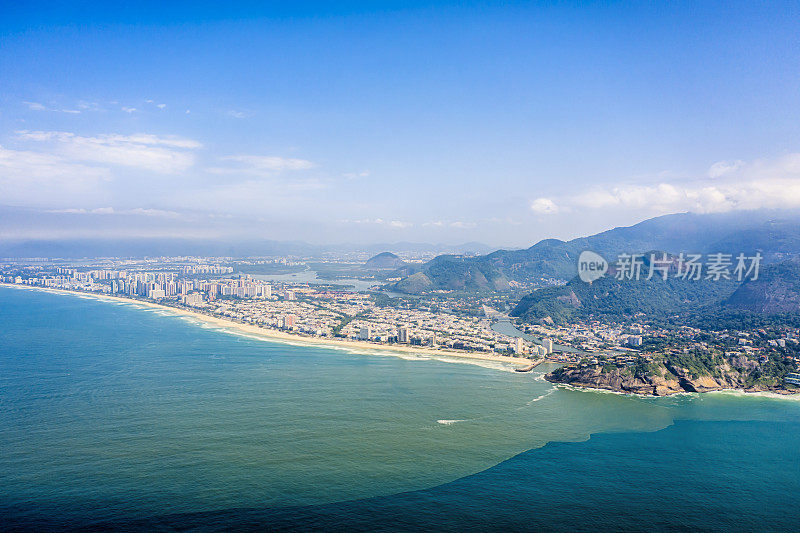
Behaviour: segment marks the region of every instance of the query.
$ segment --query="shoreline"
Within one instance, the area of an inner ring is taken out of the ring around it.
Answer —
[[[234,329],[242,333],[253,335],[275,341],[294,342],[322,347],[361,350],[367,355],[374,355],[375,351],[387,352],[391,355],[399,356],[404,354],[458,358],[464,362],[477,361],[502,363],[516,368],[518,365],[527,366],[531,364],[531,359],[471,352],[461,352],[449,350],[442,350],[420,347],[386,345],[362,341],[344,339],[313,337],[265,328],[256,325],[241,323],[228,318],[219,317],[179,307],[164,305],[149,301],[89,292],[4,283],[0,283],[0,287],[5,287],[87,297],[113,302],[142,305],[154,309],[171,312],[178,316],[191,318],[217,327]]]
[[[751,389],[735,388],[715,388],[698,391],[670,391],[664,394],[647,393],[643,393],[617,388],[601,386],[597,384],[590,384],[583,382],[574,382],[560,381],[553,379],[548,379],[549,373],[544,375],[544,380],[556,386],[561,386],[575,390],[615,394],[645,398],[665,398],[684,395],[697,395],[713,393],[735,393],[744,395],[759,396],[777,399],[785,399],[800,400],[800,391],[784,389],[755,390]]]

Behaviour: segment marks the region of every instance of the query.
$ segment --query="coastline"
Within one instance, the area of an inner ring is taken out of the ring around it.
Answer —
[[[650,397],[666,397],[682,395],[717,393],[734,393],[746,395],[758,395],[766,397],[792,399],[796,400],[800,399],[800,391],[779,388],[769,389],[752,389],[724,387],[714,388],[707,388],[693,391],[673,389],[665,390],[659,390],[654,387],[650,390],[645,390],[650,387],[639,388],[638,390],[621,387],[615,387],[604,383],[572,380],[574,381],[560,380],[549,373],[542,378],[556,386],[562,386],[576,390],[581,390],[634,396],[643,398]]]
[[[444,357],[457,358],[466,362],[475,361],[493,362],[516,366],[527,366],[531,364],[531,359],[471,352],[462,352],[450,350],[439,350],[422,347],[387,345],[357,340],[314,337],[280,331],[249,324],[240,323],[230,319],[210,315],[180,307],[175,307],[148,301],[96,293],[16,284],[0,283],[0,287],[5,287],[87,297],[113,302],[141,305],[154,309],[171,312],[176,315],[191,318],[217,327],[234,329],[241,333],[252,335],[275,341],[292,342],[331,348],[343,348],[358,351],[370,355],[377,351],[399,356],[405,354],[434,357]]]

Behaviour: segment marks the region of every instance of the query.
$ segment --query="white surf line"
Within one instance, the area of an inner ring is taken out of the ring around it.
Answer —
[[[41,287],[3,284],[2,286],[19,290],[31,290],[60,295],[77,297],[83,299],[130,306],[138,310],[154,312],[159,315],[181,318],[194,325],[224,333],[248,338],[252,340],[302,347],[310,346],[361,355],[378,356],[387,356],[410,361],[424,361],[435,360],[440,362],[471,365],[493,370],[513,373],[516,362],[506,362],[446,354],[401,352],[382,347],[368,348],[334,344],[309,338],[288,339],[270,336],[266,331],[263,335],[237,330],[237,324],[225,325],[212,323],[199,317],[187,316],[182,310],[165,307],[156,308],[146,302],[112,296]],[[226,320],[225,318],[208,317],[219,320]]]

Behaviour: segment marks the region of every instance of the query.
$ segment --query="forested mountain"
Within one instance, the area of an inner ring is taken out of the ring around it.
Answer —
[[[765,265],[800,253],[800,214],[796,211],[761,211],[715,214],[673,214],[650,219],[629,227],[619,227],[591,236],[565,241],[546,239],[524,250],[500,250],[490,254],[476,257],[440,256],[422,265],[411,265],[398,270],[395,275],[405,278],[392,288],[401,292],[415,293],[436,289],[475,290],[506,290],[509,281],[531,282],[551,278],[567,281],[575,276],[578,255],[585,250],[593,250],[612,262],[620,253],[639,253],[649,250],[662,250],[675,254],[679,252],[749,254],[762,253]]]
[[[652,279],[624,280],[616,279],[613,265],[607,276],[590,284],[575,278],[565,285],[537,290],[522,299],[511,314],[530,322],[552,321],[558,323],[572,319],[601,318],[616,319],[633,317],[638,313],[643,313],[652,319],[678,313],[707,323],[735,319],[739,321],[748,320],[747,315],[787,315],[800,313],[800,255],[766,266],[760,271],[757,279],[740,282],[735,279],[693,280],[678,278],[675,262],[666,281],[655,275]],[[644,263],[646,272],[649,254],[645,254]]]
[[[743,283],[724,303],[727,308],[768,314],[800,312],[800,256],[798,256],[766,267],[756,280]]]
[[[739,284],[736,280],[685,279],[678,277],[678,259],[673,255],[666,281],[658,274],[647,280],[650,253],[643,258],[642,276],[638,279],[617,279],[617,272],[612,265],[606,276],[591,283],[585,282],[576,277],[565,285],[536,290],[521,300],[511,314],[522,318],[528,322],[552,321],[560,323],[574,319],[585,319],[590,317],[614,320],[643,313],[649,317],[663,317],[673,313],[713,306],[722,302],[734,292]],[[661,252],[652,252],[657,258],[662,256]]]

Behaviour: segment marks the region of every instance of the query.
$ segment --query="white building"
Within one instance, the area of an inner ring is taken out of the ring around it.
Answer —
[[[518,336],[515,340],[514,349],[515,353],[520,354],[524,354],[526,351],[526,349],[523,338],[519,337]]]
[[[196,307],[203,303],[203,296],[198,293],[192,293],[182,297],[182,302],[186,305]]]
[[[153,299],[161,299],[166,297],[166,293],[163,289],[157,288],[159,289],[152,289],[148,291],[147,296],[148,298]]]
[[[402,326],[398,328],[398,342],[401,343],[408,343],[409,341],[409,332],[407,327],[403,326]]]

